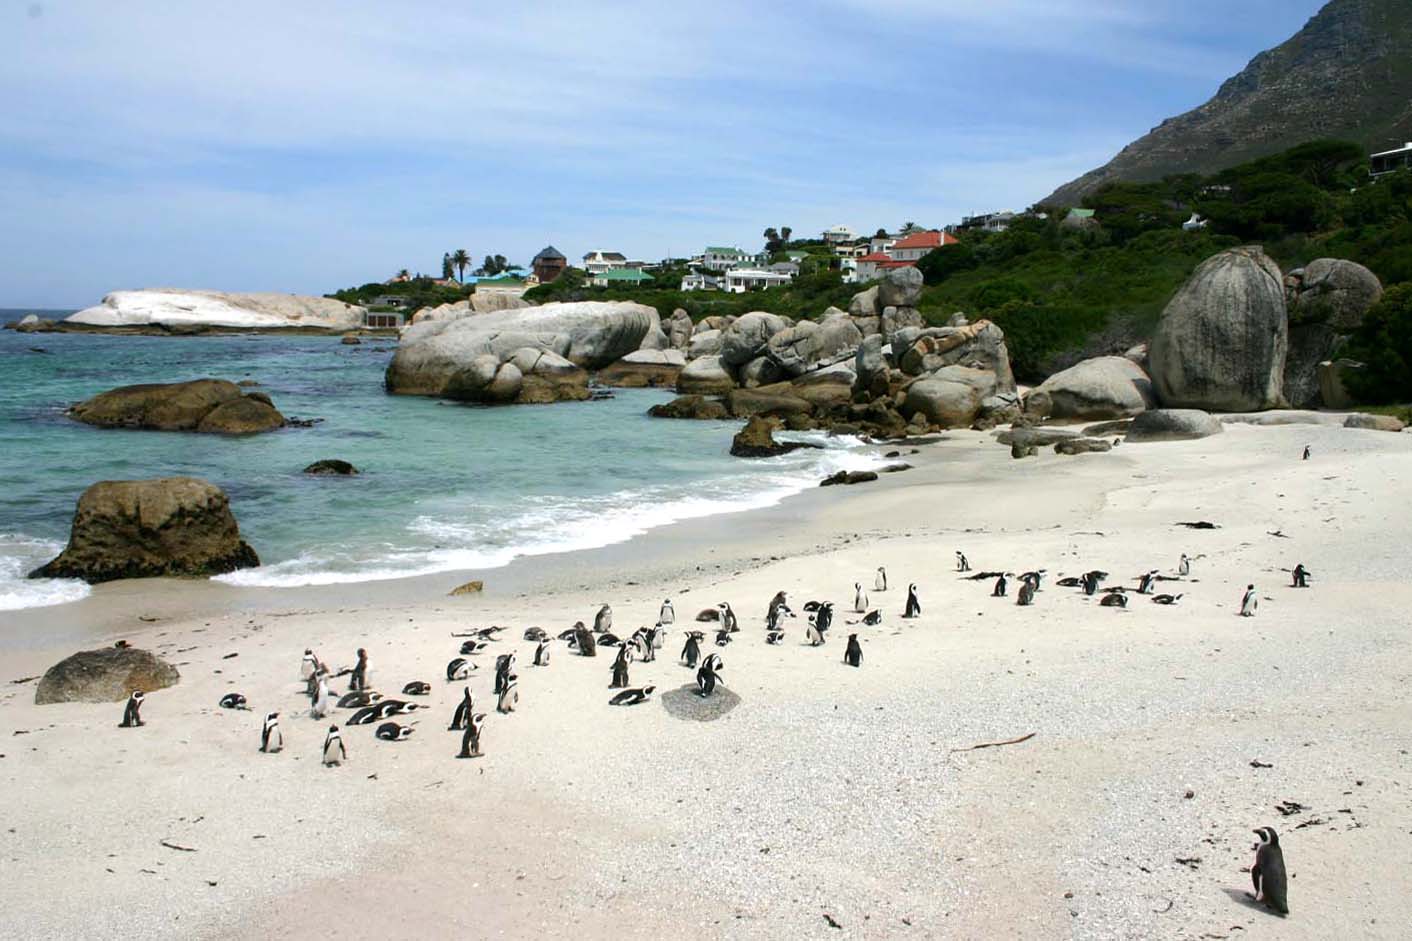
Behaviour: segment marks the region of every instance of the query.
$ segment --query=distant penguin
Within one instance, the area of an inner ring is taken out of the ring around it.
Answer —
[[[1036,592],[1040,589],[1043,576],[1046,571],[1044,568],[1023,573],[1020,577],[1021,581],[1031,585]]]
[[[1128,600],[1126,595],[1118,592],[1113,592],[1105,595],[1100,602],[1100,606],[1109,607],[1127,608]]]
[[[783,607],[787,608],[787,593],[783,589],[774,595],[769,603],[767,610],[767,623],[773,622],[776,616],[776,610]]]
[[[885,567],[879,565],[875,574],[874,591],[879,592],[883,592],[887,591],[888,585]]]
[[[305,649],[301,664],[300,677],[303,681],[308,681],[314,674],[318,672],[320,665],[318,660],[311,649]]]
[[[993,588],[992,597],[1006,597],[1008,583],[1006,575],[1002,573],[997,579]]]
[[[917,594],[917,587],[915,583],[911,583],[908,587],[908,591],[903,618],[909,619],[918,617],[921,613],[921,608]]]
[[[602,633],[610,630],[613,622],[612,609],[608,604],[604,604],[596,614],[593,629],[594,633]]]
[[[343,695],[336,703],[338,708],[359,708],[367,706],[381,699],[382,694],[371,691],[351,691]]]
[[[719,605],[720,613],[720,621],[724,630],[731,633],[738,632],[739,630],[738,620],[729,603],[722,603]]]
[[[347,759],[345,747],[340,735],[338,726],[331,725],[326,736],[322,750],[322,762],[325,767],[341,765]]]
[[[674,623],[675,619],[674,609],[670,599],[665,599],[659,611],[658,622],[663,625],[669,625]]]
[[[448,662],[445,672],[447,682],[465,681],[476,666],[460,656]]]
[[[1247,586],[1247,589],[1241,601],[1240,615],[1244,617],[1250,617],[1254,616],[1258,607],[1258,599],[1253,584]]]
[[[660,624],[650,629],[646,630],[644,634],[645,644],[645,649],[641,657],[644,662],[654,662],[656,657],[656,651],[662,648],[664,629]]]
[[[819,608],[815,616],[814,623],[816,627],[821,634],[827,631],[832,625],[833,612],[834,606],[832,602],[825,602]]]
[[[431,685],[423,681],[412,681],[403,686],[402,695],[417,696],[423,696],[428,695],[431,691]]]
[[[278,721],[279,712],[270,712],[265,718],[262,726],[260,752],[265,753],[276,753],[282,750],[283,740]]]
[[[458,758],[472,758],[481,756],[481,735],[485,714],[468,714]]]
[[[497,702],[497,711],[503,714],[515,711],[519,698],[517,678],[512,674],[508,678],[503,688],[500,692]]]
[[[776,607],[772,607],[767,618],[767,631],[771,632],[780,630],[782,620],[786,617],[794,617],[794,614],[787,605],[781,604]]]
[[[861,623],[867,626],[876,626],[882,623],[882,614],[880,610],[874,610],[869,612],[861,619]]]
[[[766,643],[772,645],[779,645],[783,640],[786,634],[782,631],[769,631],[766,635]]]
[[[550,649],[547,641],[541,640],[536,647],[533,660],[533,665],[540,667],[548,666],[550,662]]]
[[[458,652],[464,656],[474,655],[481,652],[490,645],[487,641],[471,639],[463,642]]]
[[[619,651],[612,668],[612,673],[610,689],[622,689],[629,686],[629,672],[628,647],[623,647]]]
[[[493,693],[499,696],[505,685],[514,677],[513,670],[516,655],[512,652],[497,657]]]
[[[1188,577],[1191,573],[1191,560],[1184,552],[1180,558],[1177,572],[1180,577]]]
[[[654,685],[641,688],[626,689],[610,698],[610,705],[619,706],[637,705],[648,700],[656,689]]]
[[[1141,575],[1139,579],[1138,593],[1143,594],[1151,594],[1156,578],[1157,571],[1153,570]]]
[[[806,630],[806,639],[811,646],[819,646],[825,643],[825,638],[823,632],[817,627],[817,619],[811,620]]]
[[[1033,584],[1028,581],[1024,581],[1017,592],[1017,606],[1032,606],[1035,592]]]
[[[862,660],[862,651],[856,633],[849,635],[843,659],[845,664],[854,667],[860,667]]]
[[[868,608],[868,596],[861,583],[855,582],[855,590],[854,613],[865,613]]]
[[[350,725],[361,725],[370,724],[384,718],[381,705],[371,705],[357,709],[344,723]]]
[[[648,642],[645,628],[639,628],[632,636],[626,646],[631,652],[634,659],[646,661],[650,646]]]
[[[704,637],[703,633],[698,631],[687,631],[686,636],[686,641],[680,658],[685,665],[690,668],[696,668],[700,655],[700,642]]]
[[[524,640],[531,642],[545,642],[548,638],[547,632],[539,627],[529,627],[524,633]]]
[[[575,624],[574,642],[581,656],[590,657],[596,657],[597,642],[592,632],[587,629],[581,621]]]
[[[225,695],[220,699],[219,704],[221,708],[229,709],[244,710],[248,709],[246,697],[239,693],[232,692]]]
[[[1303,448],[1302,460],[1306,461],[1310,459],[1311,455],[1311,446],[1307,445]]]
[[[1083,593],[1088,596],[1092,596],[1096,594],[1100,582],[1100,578],[1097,572],[1089,572],[1084,575],[1081,582]]]
[[[1260,838],[1255,847],[1256,856],[1250,872],[1255,891],[1255,900],[1265,905],[1282,916],[1289,913],[1287,898],[1287,875],[1281,847],[1275,830],[1270,827],[1263,827],[1252,831]]]
[[[469,686],[463,688],[463,699],[456,707],[449,730],[453,731],[465,729],[473,712],[473,700]]]
[[[357,661],[350,676],[349,685],[349,690],[363,690],[367,688],[367,678],[368,656],[366,650],[358,647],[357,654]]]
[[[1311,573],[1301,563],[1296,565],[1292,573],[1292,587],[1299,588],[1308,588],[1308,579]]]
[[[595,637],[595,642],[598,647],[612,647],[619,646],[621,642],[620,638],[615,634],[611,632],[606,632]]]
[[[398,700],[386,700],[375,707],[380,717],[385,717],[410,713],[424,707],[419,704]]]
[[[730,632],[727,630],[723,629],[716,632],[715,643],[717,646],[722,647],[727,646],[732,640]]]
[[[959,550],[955,552],[956,558],[956,570],[959,572],[967,572],[971,570],[968,560],[965,554]]]
[[[1154,595],[1151,600],[1156,604],[1163,605],[1174,605],[1178,603],[1183,596],[1182,594],[1164,594]]]
[[[320,719],[327,717],[333,709],[333,702],[326,678],[321,676],[318,681],[318,687],[309,713],[313,718]]]
[[[401,741],[410,737],[414,730],[411,726],[402,726],[395,722],[385,722],[376,729],[375,737],[381,740],[392,741]]]
[[[697,674],[698,694],[704,698],[713,694],[718,681],[718,674],[723,668],[723,663],[719,655],[711,654],[704,661]]]

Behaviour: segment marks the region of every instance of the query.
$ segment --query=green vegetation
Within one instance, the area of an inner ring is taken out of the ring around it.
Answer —
[[[1412,401],[1412,282],[1397,285],[1387,290],[1382,300],[1369,311],[1343,355],[1365,363],[1366,370],[1350,373],[1347,378],[1350,392],[1358,399],[1383,404]]]
[[[372,282],[359,286],[342,289],[326,296],[348,303],[367,307],[371,310],[382,311],[397,309],[412,311],[428,306],[437,306],[462,300],[472,293],[472,285],[441,286],[430,277],[418,276],[409,280],[390,283]],[[405,299],[401,308],[373,304],[375,300],[383,297],[399,297]]]

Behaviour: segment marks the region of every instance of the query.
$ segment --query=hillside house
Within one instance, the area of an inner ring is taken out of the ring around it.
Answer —
[[[745,293],[752,290],[759,290],[786,285],[793,280],[793,276],[762,269],[734,268],[725,274],[726,290],[731,293]]]
[[[736,247],[708,246],[701,254],[700,266],[716,271],[725,271],[751,263],[753,256]]]
[[[557,279],[567,267],[567,258],[551,245],[543,249],[533,258],[531,267],[535,278],[541,283],[550,283]]]
[[[1377,177],[1405,168],[1412,167],[1412,142],[1408,142],[1403,147],[1393,150],[1378,153],[1370,155],[1370,172],[1372,176]]]
[[[710,291],[722,290],[724,286],[724,278],[711,275],[698,271],[694,271],[681,278],[680,291],[695,291],[699,290]]]
[[[635,287],[654,280],[653,277],[640,269],[622,268],[613,268],[589,275],[589,284],[599,287],[616,286],[625,286]]]
[[[595,275],[608,271],[628,267],[626,255],[618,252],[595,250],[587,253],[583,256],[583,269],[590,275]]]
[[[890,265],[896,267],[914,263],[935,249],[947,245],[957,244],[959,240],[955,237],[939,230],[928,230],[911,233],[898,239],[886,253],[892,261],[903,265]],[[884,268],[889,265],[880,265]]]
[[[825,230],[822,234],[822,239],[828,244],[851,243],[857,241],[857,235],[851,228],[845,225],[837,225]]]

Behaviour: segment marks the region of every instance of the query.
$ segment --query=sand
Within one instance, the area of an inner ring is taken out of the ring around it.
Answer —
[[[1411,523],[1412,436],[1326,427],[1229,425],[1223,435],[1195,442],[1125,445],[1108,454],[1014,460],[986,434],[960,431],[907,457],[917,468],[864,486],[810,491],[769,510],[681,523],[604,550],[520,561],[500,570],[365,585],[277,591],[167,581],[108,585],[73,606],[7,613],[0,634],[0,775],[5,795],[0,907],[7,937],[305,937],[309,935],[630,938],[1256,938],[1407,937],[1411,725],[1406,534]],[[433,683],[411,740],[380,743],[367,726],[344,729],[350,762],[328,770],[317,761],[326,723],[309,718],[297,671],[306,645],[337,667],[368,647],[372,685],[392,695],[413,678]],[[179,663],[183,682],[147,697],[144,729],[118,730],[121,705],[32,705],[33,676],[68,653],[123,637]],[[634,709],[608,706],[612,650],[584,659],[556,643],[550,667],[531,667],[525,627],[560,631],[610,601],[619,633],[651,623],[663,598],[673,598],[680,622],[658,661],[632,665],[633,685],[656,684],[655,699]],[[487,718],[482,759],[456,761],[460,736],[445,729],[463,687],[442,678],[461,629],[507,625],[492,653],[517,650],[522,702],[511,716],[492,711],[490,655],[470,684]],[[692,672],[676,661],[686,620],[724,599],[739,613],[743,631],[722,651],[728,710],[708,722],[693,717]],[[1053,581],[1097,567],[1125,585],[1150,568],[1172,574],[1182,551],[1197,557],[1191,579],[1158,588],[1185,593],[1180,605],[1108,609]],[[1291,876],[1291,916],[1279,920],[1245,900],[1254,826],[1279,829]],[[827,597],[840,609],[828,645],[804,647],[801,618],[778,648],[763,643],[764,606],[782,588],[795,604]],[[975,570],[1047,568],[1048,578],[1030,609],[954,573],[954,550],[965,549]],[[852,586],[883,564],[891,575],[880,628],[849,627]],[[281,710],[287,751],[258,754],[260,717]],[[918,583],[923,617],[900,620],[907,582]],[[486,580],[484,595],[450,599],[445,592],[470,576]],[[860,670],[840,662],[850,630],[864,642]],[[1246,583],[1260,589],[1258,616],[1237,616]],[[243,691],[254,712],[219,710],[218,698]],[[1310,590],[1287,588],[1297,561],[1315,573]],[[1210,519],[1220,528],[1193,532],[1175,523]],[[1020,744],[962,749],[1034,733]]]

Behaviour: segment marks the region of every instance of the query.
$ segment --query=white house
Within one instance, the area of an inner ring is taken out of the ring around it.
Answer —
[[[878,236],[876,235],[869,239],[866,254],[885,253],[889,251],[897,240],[897,236],[887,235]]]
[[[736,247],[708,246],[702,254],[700,260],[701,266],[718,271],[727,271],[733,268],[743,266],[752,262],[753,256]]]
[[[680,291],[694,291],[698,290],[713,291],[722,289],[724,279],[697,271],[693,271],[683,277],[680,286]]]
[[[745,293],[750,290],[771,288],[786,285],[793,280],[791,275],[760,269],[736,268],[725,273],[726,290],[732,293]]]
[[[836,225],[826,230],[822,233],[822,237],[825,242],[832,244],[855,241],[857,237],[853,230],[849,227],[845,225]]]
[[[1393,150],[1377,153],[1370,155],[1370,170],[1372,177],[1380,176],[1412,165],[1412,142],[1407,142],[1403,147]]]
[[[599,250],[589,252],[583,256],[583,269],[591,275],[600,274],[607,271],[625,268],[627,264],[626,257],[623,253]]]

